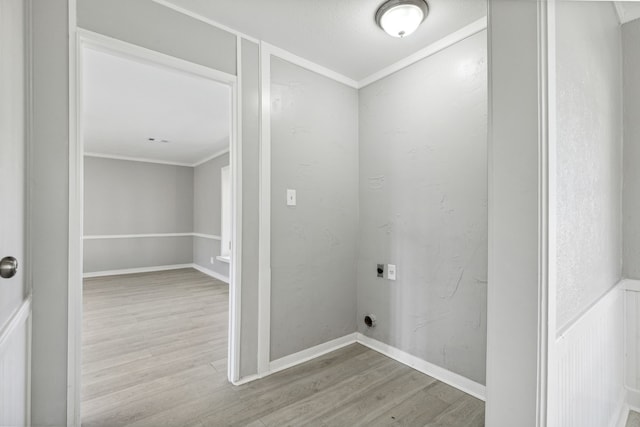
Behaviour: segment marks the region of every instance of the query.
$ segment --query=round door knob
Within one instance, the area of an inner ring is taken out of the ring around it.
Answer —
[[[8,256],[1,259],[0,262],[0,277],[7,279],[13,277],[17,273],[18,267],[18,261],[14,257]]]

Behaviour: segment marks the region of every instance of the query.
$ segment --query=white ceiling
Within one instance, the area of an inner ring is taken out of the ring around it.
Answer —
[[[640,1],[616,1],[616,6],[619,17],[622,24],[640,18]]]
[[[164,3],[171,3],[253,37],[258,38],[358,81],[404,58],[451,33],[485,16],[487,7],[486,0],[427,0],[430,9],[429,16],[415,33],[403,39],[391,37],[382,31],[374,21],[375,11],[384,0],[165,0]]]
[[[220,83],[170,68],[123,57],[88,48],[83,51],[82,110],[85,153],[143,159],[189,165],[195,164],[228,148],[230,124],[230,87]],[[168,143],[149,142],[148,138],[165,139]]]

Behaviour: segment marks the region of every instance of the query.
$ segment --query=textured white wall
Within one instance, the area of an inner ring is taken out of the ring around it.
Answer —
[[[621,29],[613,4],[609,2],[557,2],[556,16],[557,112],[556,180],[557,204],[557,283],[557,326],[561,334],[557,338],[555,352],[557,358],[551,366],[558,370],[549,373],[558,389],[551,390],[555,410],[551,415],[551,427],[594,427],[612,425],[617,422],[625,395],[624,380],[624,293],[614,288],[621,276],[622,258],[622,144],[623,114]]]
[[[640,42],[640,19],[626,23],[622,27],[623,52],[624,60],[624,152],[623,211],[624,258],[623,263],[624,276],[628,278],[640,279],[640,123],[640,65],[640,52],[637,47]]]
[[[610,2],[557,2],[557,166],[557,327],[563,328],[616,284],[621,277],[622,243],[621,227],[622,179],[622,78],[621,33],[614,7]]]
[[[355,331],[357,249],[356,244],[358,201],[358,95],[357,90],[275,57],[271,60],[271,129],[272,133],[271,238],[272,305],[271,312],[271,361],[342,336]],[[297,189],[297,207],[285,206],[287,188]]]
[[[84,235],[107,235],[161,233],[189,233],[194,231],[194,169],[189,167],[93,157],[84,157]],[[193,263],[193,237],[177,237],[85,240],[83,248],[83,273],[93,272]]]
[[[358,330],[371,337],[480,383],[485,383],[487,262],[487,93],[486,32],[481,32],[382,80],[376,82],[360,91],[360,175],[358,293]],[[390,281],[376,277],[376,263],[397,264],[397,281]],[[364,314],[375,314],[377,327],[369,329],[363,323]]]

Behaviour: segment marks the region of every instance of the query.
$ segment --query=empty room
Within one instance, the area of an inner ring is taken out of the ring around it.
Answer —
[[[131,394],[160,393],[195,379],[200,383],[218,377],[227,379],[229,280],[231,237],[231,187],[229,159],[229,144],[231,136],[231,87],[207,78],[116,51],[110,51],[95,44],[82,49],[82,104],[81,124],[84,152],[83,175],[83,286],[82,409],[84,425],[110,424],[115,412],[134,413],[141,406],[131,402]]]
[[[639,272],[635,265],[639,249],[637,147],[640,1],[521,0],[0,0],[0,140],[4,149],[0,162],[6,202],[0,211],[5,224],[0,239],[0,426],[185,426],[637,427],[640,422]]]

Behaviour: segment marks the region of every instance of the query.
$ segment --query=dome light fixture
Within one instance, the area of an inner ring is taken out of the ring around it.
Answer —
[[[401,38],[405,37],[413,33],[425,19],[429,11],[428,6],[425,0],[388,0],[380,6],[375,15],[375,19],[378,26],[391,36]]]

